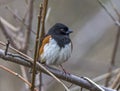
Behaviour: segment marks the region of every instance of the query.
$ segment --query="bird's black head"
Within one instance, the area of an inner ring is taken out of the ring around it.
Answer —
[[[65,25],[60,23],[56,23],[51,29],[50,27],[50,31],[49,29],[48,34],[55,35],[68,35],[68,37],[71,32],[72,34],[72,31]]]

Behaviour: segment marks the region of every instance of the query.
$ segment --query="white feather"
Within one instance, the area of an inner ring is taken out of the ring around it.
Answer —
[[[54,39],[50,39],[49,43],[47,43],[44,47],[44,51],[42,55],[41,56],[41,60],[45,60],[47,65],[57,65],[61,64],[66,61],[67,61],[71,54],[71,50],[72,52],[71,47],[71,43],[67,44],[65,47],[61,48],[59,47],[57,43]]]

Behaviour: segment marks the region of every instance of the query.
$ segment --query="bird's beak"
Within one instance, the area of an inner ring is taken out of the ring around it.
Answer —
[[[69,29],[66,33],[69,34],[73,32],[73,31]]]

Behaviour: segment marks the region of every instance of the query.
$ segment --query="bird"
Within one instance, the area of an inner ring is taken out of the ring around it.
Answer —
[[[70,58],[72,51],[73,47],[72,42],[69,35],[73,32],[73,31],[68,28],[65,24],[59,23],[57,23],[51,27],[48,31],[47,33],[43,38],[41,42],[41,45],[39,51],[40,58],[40,62],[43,64],[50,65],[60,65],[60,66]]]

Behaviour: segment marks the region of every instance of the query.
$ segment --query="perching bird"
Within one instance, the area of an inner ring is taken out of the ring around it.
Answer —
[[[53,27],[50,28],[48,32],[45,36],[42,41],[42,44],[39,51],[40,55],[41,63],[44,63],[48,65],[60,65],[66,61],[67,61],[70,56],[71,56],[72,48],[72,44],[71,40],[69,36],[70,32],[71,33],[73,32],[65,25],[60,23],[56,23]]]

